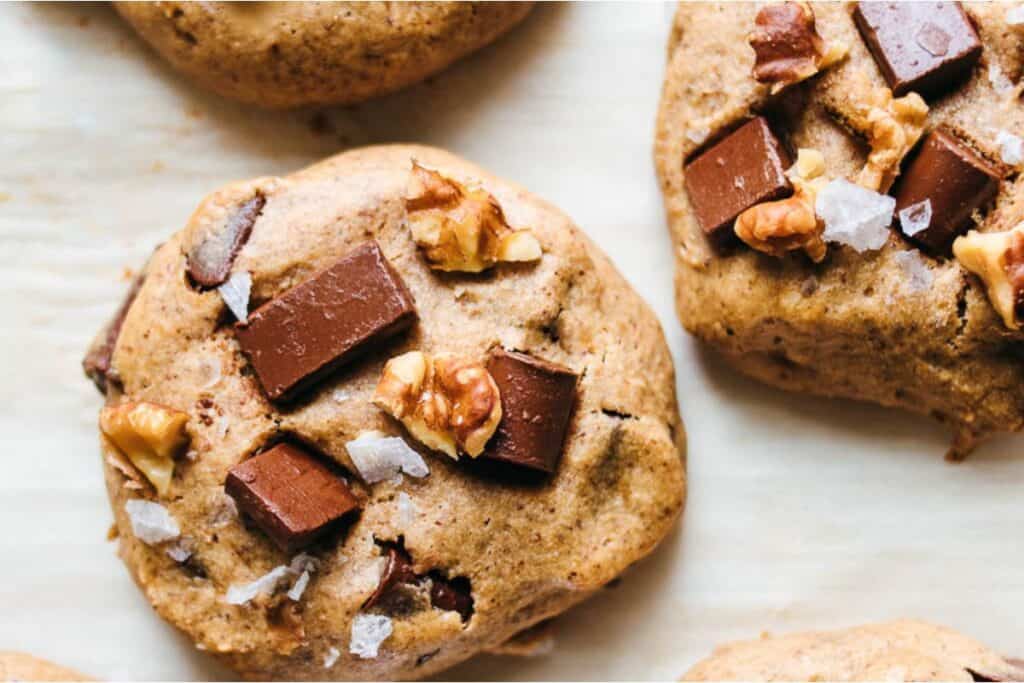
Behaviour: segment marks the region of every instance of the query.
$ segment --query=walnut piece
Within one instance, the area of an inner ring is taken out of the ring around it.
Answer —
[[[911,92],[900,98],[893,98],[891,89],[871,86],[863,72],[858,72],[852,91],[861,94],[853,98],[853,115],[846,120],[852,128],[866,137],[870,150],[866,163],[855,181],[863,187],[881,193],[887,192],[899,173],[900,163],[922,135],[929,108],[919,94]]]
[[[849,50],[845,44],[837,42],[826,44],[816,29],[813,9],[807,2],[782,2],[768,4],[759,11],[755,19],[756,28],[747,38],[755,53],[753,75],[756,80],[772,84],[770,91],[773,95],[787,86],[804,80],[844,58]]]
[[[797,162],[786,173],[794,187],[794,194],[786,199],[758,204],[744,211],[736,220],[734,229],[738,237],[752,248],[780,258],[787,252],[803,249],[814,262],[823,261],[827,248],[822,238],[824,223],[816,216],[815,203],[818,189],[822,185],[825,168],[823,156],[816,149],[799,149]]]
[[[104,407],[100,416],[100,428],[103,434],[146,478],[161,496],[167,493],[173,473],[175,455],[181,451],[188,442],[188,436],[185,428],[188,418],[186,413],[149,402],[128,402]]]
[[[514,230],[508,224],[500,205],[491,194],[480,188],[471,189],[453,180],[413,162],[410,183],[406,197],[409,226],[414,240],[423,253],[430,267],[442,271],[481,272],[500,262],[526,262],[538,260],[542,253],[540,244],[528,229]]]
[[[1016,330],[1020,328],[1020,322],[1024,317],[1024,221],[1008,231],[989,233],[981,233],[972,230],[966,235],[957,238],[953,245],[954,256],[963,267],[978,276],[985,283],[989,300],[1008,329]]]
[[[428,355],[415,350],[390,359],[385,366],[373,398],[375,404],[400,421],[412,436],[427,446],[457,459],[460,450],[473,457],[478,456],[494,433],[502,416],[499,388],[483,364],[449,354]]]

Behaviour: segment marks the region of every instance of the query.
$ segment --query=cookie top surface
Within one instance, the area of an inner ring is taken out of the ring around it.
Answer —
[[[157,612],[244,675],[271,678],[404,678],[424,676],[492,647],[587,596],[653,549],[681,511],[685,481],[671,359],[654,314],[579,229],[560,211],[529,193],[441,150],[387,145],[350,151],[284,178],[264,178],[229,186],[205,198],[186,227],[154,252],[117,334],[101,333],[97,343],[113,347],[107,376],[108,407],[146,402],[170,408],[181,417],[188,443],[157,490],[104,439],[107,482],[119,532],[121,555]],[[211,234],[224,234],[255,194],[265,200],[229,270],[251,274],[248,331],[281,335],[307,325],[302,302],[332,286],[335,265],[352,258],[404,284],[417,313],[400,328],[283,400],[269,400],[257,351],[244,346],[220,291],[196,285],[188,261]],[[480,360],[500,385],[505,414],[480,457],[453,460],[371,402],[387,361],[412,350]],[[480,274],[434,271],[411,236],[408,199],[413,161],[494,198],[511,227],[528,229],[542,248],[535,261],[498,264]],[[378,475],[371,484],[351,442],[374,430],[401,438],[423,458],[404,461],[405,476]],[[239,590],[274,571],[269,592],[239,605]],[[299,600],[286,597],[308,567],[304,556],[295,565],[296,540],[314,564]],[[552,450],[550,425],[560,410],[567,418],[563,448]],[[390,628],[375,657],[352,636],[355,629],[371,640]],[[256,322],[271,307],[292,311],[292,323]],[[325,509],[343,521],[311,542],[301,534],[320,531]],[[514,447],[532,440],[538,460],[526,462]],[[385,582],[401,599],[371,600]],[[134,509],[140,499],[160,504],[166,512]],[[339,476],[356,500],[357,513],[337,484]],[[150,511],[158,517],[135,529]],[[235,515],[232,499],[249,514]],[[503,457],[530,467],[497,462]],[[309,499],[319,501],[311,518]]]
[[[279,2],[257,3],[208,2],[115,2],[118,11],[152,47],[172,65],[212,91],[246,103],[274,108],[324,104],[350,104],[395,91],[436,73],[458,59],[491,42],[527,16],[531,3],[494,3]]]
[[[1023,369],[1013,357],[1021,332],[1006,328],[986,296],[986,286],[951,255],[951,243],[969,230],[1006,232],[1024,220],[1024,184],[1020,179],[1024,110],[1021,104],[1022,27],[1007,20],[1008,7],[997,3],[916,3],[907,17],[878,16],[893,3],[865,4],[865,14],[857,3],[682,3],[671,34],[655,144],[656,164],[677,256],[677,305],[682,323],[749,374],[785,388],[875,401],[945,418],[965,437],[1024,425]],[[728,147],[752,122],[767,126],[775,137],[767,143],[737,145],[768,171],[746,176],[727,172],[737,153]],[[776,147],[797,161],[799,150],[814,150],[805,160],[820,160],[819,176],[792,182],[801,165],[778,174]]]
[[[0,651],[0,681],[88,681],[92,679],[77,672],[63,667],[53,663],[24,653],[8,651]]]
[[[731,643],[718,647],[712,655],[698,663],[684,675],[683,680],[832,681],[882,680],[925,681],[1019,680],[1024,670],[978,642],[948,628],[910,620],[891,622],[829,632],[812,632],[773,636],[765,635],[761,639]]]

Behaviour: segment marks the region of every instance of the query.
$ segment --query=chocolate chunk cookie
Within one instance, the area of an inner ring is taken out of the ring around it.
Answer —
[[[552,205],[441,150],[411,146],[383,146],[347,152],[289,176],[236,183],[206,197],[183,230],[155,251],[131,297],[88,354],[85,367],[107,398],[100,419],[106,478],[124,562],[159,614],[246,677],[271,679],[401,679],[425,676],[503,643],[594,593],[655,547],[680,514],[685,493],[684,434],[676,406],[671,359],[655,316],[586,236]]]
[[[670,39],[667,71],[658,118],[655,158],[677,256],[676,299],[682,324],[748,375],[788,390],[865,400],[933,416],[950,424],[955,436],[950,456],[963,457],[983,436],[1024,427],[1024,368],[1019,320],[1024,311],[1024,110],[1021,103],[1024,29],[1012,6],[996,3],[685,3],[679,6]]]
[[[698,663],[684,675],[683,680],[694,681],[960,681],[1015,681],[1024,679],[1024,670],[1019,661],[1005,659],[980,643],[947,628],[916,621],[904,620],[837,631],[800,633],[728,644],[718,647],[712,655]]]
[[[351,104],[399,90],[435,74],[457,60],[497,39],[526,16],[532,3],[331,2],[255,3],[211,2],[117,2],[116,9],[163,58],[208,89],[226,97],[262,107],[282,108],[306,105]]]

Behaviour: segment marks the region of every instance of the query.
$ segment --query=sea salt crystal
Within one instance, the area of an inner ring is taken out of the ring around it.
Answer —
[[[1012,166],[1016,166],[1020,164],[1024,161],[1024,139],[1005,131],[1000,130],[997,134],[996,138],[996,142],[999,146],[1001,159],[1005,163]]]
[[[248,271],[239,271],[232,274],[229,279],[217,288],[225,303],[239,322],[247,322],[252,280],[251,275]]]
[[[356,439],[345,443],[346,449],[364,481],[372,483],[395,478],[401,471],[413,477],[422,478],[428,474],[429,470],[423,458],[400,437],[390,437],[378,432],[366,432]]]
[[[219,359],[215,357],[204,357],[199,362],[199,371],[201,376],[206,380],[201,384],[200,388],[204,390],[212,388],[220,382],[222,377],[222,367]]]
[[[331,394],[332,400],[338,403],[343,403],[351,398],[351,394],[348,392],[341,389],[335,389]]]
[[[340,656],[340,651],[333,647],[331,647],[328,651],[324,658],[323,665],[324,669],[329,669],[333,667],[336,663]]]
[[[233,585],[229,587],[226,596],[226,603],[233,605],[243,605],[260,595],[272,595],[280,581],[290,574],[289,566],[280,565],[250,583]]]
[[[223,415],[217,418],[217,424],[216,431],[219,438],[224,438],[229,430],[230,424],[230,419],[226,416]]]
[[[817,195],[815,206],[816,213],[825,223],[823,238],[827,241],[848,245],[860,252],[880,249],[889,238],[889,228],[895,206],[895,199],[866,189],[842,179],[836,179],[827,184]]]
[[[1006,22],[1012,26],[1019,26],[1024,25],[1024,4],[1018,4],[1006,12],[1005,18]]]
[[[932,218],[932,207],[929,199],[910,205],[898,212],[898,216],[903,233],[909,236],[915,235],[929,226]]]
[[[293,601],[299,601],[308,585],[310,579],[310,575],[309,571],[303,571],[299,577],[287,593],[287,597]]]
[[[126,502],[125,509],[129,517],[133,534],[140,540],[149,545],[153,545],[176,539],[180,536],[180,529],[176,521],[162,505],[149,501],[137,499],[131,499]]]
[[[392,634],[393,628],[391,619],[382,615],[357,614],[352,622],[349,652],[363,659],[377,658],[380,645]]]
[[[994,90],[1000,95],[1004,96],[1010,94],[1014,89],[1014,83],[1009,79],[996,62],[992,61],[989,65],[987,73],[988,78]]]
[[[172,558],[175,562],[182,563],[186,562],[192,555],[192,553],[179,543],[177,543],[167,548],[166,552],[168,556]]]
[[[710,130],[705,127],[697,127],[688,129],[685,134],[690,141],[699,146],[707,139],[710,134]]]
[[[933,281],[933,276],[925,261],[917,251],[906,250],[897,252],[893,256],[897,263],[901,268],[905,277],[904,281],[911,292],[922,292],[930,289]]]
[[[403,491],[398,494],[397,501],[397,505],[399,525],[402,528],[407,528],[413,524],[417,510],[415,504],[409,495]]]

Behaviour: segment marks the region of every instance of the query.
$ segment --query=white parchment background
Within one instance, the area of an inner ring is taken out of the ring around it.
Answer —
[[[104,539],[111,517],[102,484],[94,424],[101,399],[80,373],[79,360],[92,334],[110,315],[126,286],[123,269],[138,266],[156,243],[182,225],[203,194],[232,179],[288,172],[350,145],[411,140],[446,147],[554,201],[596,239],[658,313],[676,361],[681,408],[689,434],[690,495],[684,522],[653,556],[628,573],[623,582],[562,618],[555,653],[536,659],[481,657],[449,673],[453,678],[672,679],[721,640],[755,637],[760,631],[834,627],[907,615],[948,623],[1009,653],[1024,654],[1024,565],[1021,439],[1000,438],[960,466],[944,463],[945,431],[928,420],[861,405],[792,396],[754,384],[727,368],[685,335],[673,315],[670,246],[651,160],[651,144],[671,8],[659,4],[543,6],[498,44],[423,85],[379,102],[328,112],[317,126],[312,112],[277,114],[252,111],[201,93],[150,55],[105,5],[0,5],[0,368],[0,649],[26,649],[103,678],[180,679],[230,676],[153,614]]]

